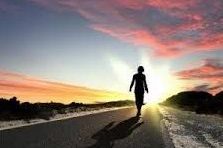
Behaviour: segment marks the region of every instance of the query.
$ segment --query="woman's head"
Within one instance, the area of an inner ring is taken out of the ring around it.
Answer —
[[[144,72],[144,70],[143,66],[139,66],[138,69],[139,74],[140,73]]]

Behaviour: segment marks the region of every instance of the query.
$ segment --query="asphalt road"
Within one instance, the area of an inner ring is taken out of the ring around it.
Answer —
[[[160,126],[160,121],[162,117],[157,108],[153,107],[144,106],[143,112],[140,118],[135,117],[135,108],[131,108],[123,109],[101,113],[90,115],[69,119],[58,121],[51,122],[18,128],[8,130],[0,131],[0,148],[77,148],[86,148],[112,148],[110,147],[119,148],[160,148],[164,147],[164,143]]]

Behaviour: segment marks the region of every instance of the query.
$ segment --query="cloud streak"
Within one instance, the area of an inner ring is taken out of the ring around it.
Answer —
[[[197,91],[202,91],[211,92],[218,93],[223,87],[223,85],[222,84],[218,85],[210,86],[212,85],[206,84],[201,84],[203,85],[194,86],[196,87],[192,88],[192,90]]]
[[[159,0],[135,0],[137,1],[129,0],[84,0],[74,0],[76,1],[68,0],[61,1],[59,0],[29,0],[35,3],[44,6],[72,12],[77,12],[90,22],[90,26],[94,29],[125,41],[138,45],[146,46],[154,50],[155,55],[163,57],[173,57],[194,52],[202,52],[219,50],[223,48],[223,15],[222,17],[223,9],[223,1],[219,0],[187,0],[189,1],[181,0],[169,0],[165,1]]]
[[[84,87],[77,86],[65,84],[54,82],[38,79],[33,77],[27,76],[20,74],[2,71],[0,71],[0,95],[4,97],[9,97],[16,96],[22,99],[22,101],[43,102],[49,101],[49,100],[66,103],[73,102],[71,101],[84,102],[91,103],[97,101],[106,101],[117,99],[126,99],[130,97],[125,94],[114,92],[109,91],[92,89]]]

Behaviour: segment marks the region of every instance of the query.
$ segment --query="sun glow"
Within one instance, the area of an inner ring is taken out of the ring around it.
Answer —
[[[172,74],[168,65],[163,65],[161,64],[157,66],[152,65],[148,56],[149,55],[145,53],[143,54],[142,55],[142,59],[141,63],[145,68],[145,74],[147,75],[147,79],[149,91],[149,94],[145,94],[145,95],[144,99],[146,103],[152,104],[156,104],[165,100],[169,96],[174,94],[180,90],[180,87],[182,84],[183,83],[179,80]]]
[[[143,53],[141,57],[141,61],[138,63],[143,66],[144,66],[145,70],[144,74],[146,75],[149,90],[149,94],[145,93],[144,98],[144,102],[148,104],[156,104],[163,101],[164,100],[171,95],[177,93],[182,85],[182,82],[179,80],[171,73],[168,65],[161,65],[155,66],[151,64],[149,57],[147,53]],[[128,64],[121,60],[116,58],[112,57],[110,61],[114,72],[116,75],[120,84],[119,86],[123,86],[124,84],[125,88],[124,89],[120,88],[118,89],[121,90],[128,91],[129,85],[132,77],[131,77],[136,71],[137,67],[133,68],[131,68]]]
[[[146,72],[144,73],[148,73],[148,81],[147,79],[149,89],[149,93],[147,94],[145,94],[145,102],[149,103],[150,104],[155,104],[160,102],[166,99],[167,95],[169,92],[171,87],[174,87],[169,85],[174,85],[172,84],[171,83],[171,79],[174,79],[169,75],[167,67],[166,69],[164,66],[163,68],[156,69],[152,68],[149,69],[148,72]]]

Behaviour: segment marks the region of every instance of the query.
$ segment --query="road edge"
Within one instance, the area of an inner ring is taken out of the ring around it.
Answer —
[[[162,116],[162,120],[160,122],[161,129],[162,135],[163,140],[166,148],[175,148],[174,144],[168,130],[167,124],[166,126],[164,116],[160,110],[160,106],[158,106],[158,110]]]
[[[0,131],[8,130],[22,127],[30,126],[40,124],[51,122],[63,120],[67,120],[68,119],[80,117],[94,114],[103,113],[111,111],[119,110],[122,109],[131,108],[134,106],[123,106],[125,107],[120,107],[110,108],[102,109],[91,111],[85,111],[81,112],[78,114],[72,115],[74,116],[69,116],[61,118],[59,118],[48,120],[41,120],[36,122],[30,123],[26,123],[19,125],[12,126],[2,127],[1,126]]]

